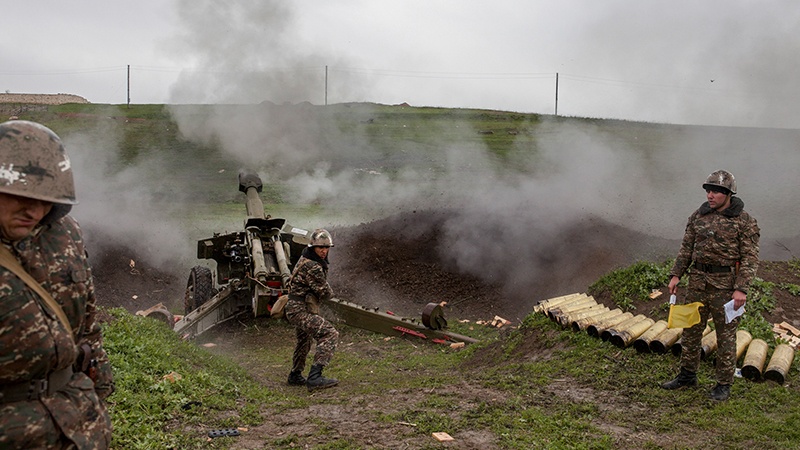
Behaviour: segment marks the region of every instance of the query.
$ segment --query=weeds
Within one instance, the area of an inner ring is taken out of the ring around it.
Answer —
[[[668,281],[669,272],[674,261],[670,260],[659,264],[648,262],[638,262],[626,268],[615,270],[603,276],[589,287],[589,294],[594,295],[604,291],[610,291],[612,301],[625,312],[636,309],[635,301],[646,301],[652,290],[664,286]]]
[[[748,293],[746,307],[746,312],[740,321],[739,327],[748,331],[753,337],[762,339],[769,343],[775,342],[771,324],[763,317],[763,313],[774,310],[776,300],[774,293],[777,284],[771,282],[767,282],[756,276],[752,282]]]
[[[800,296],[800,285],[789,283],[781,283],[777,286],[785,290],[794,296]]]
[[[789,267],[793,270],[794,274],[798,277],[800,277],[800,258],[794,257],[788,261],[788,263]]]

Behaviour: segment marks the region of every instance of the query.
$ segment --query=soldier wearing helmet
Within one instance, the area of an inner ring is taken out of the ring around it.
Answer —
[[[332,238],[330,234],[327,230],[323,229],[317,229],[312,233],[308,247],[316,247],[321,249],[325,249],[333,247]]]
[[[717,192],[728,193],[734,195],[736,194],[736,183],[733,174],[725,170],[717,170],[709,175],[703,185],[703,189]]]
[[[324,229],[317,229],[312,234],[308,245],[295,265],[289,285],[289,297],[284,310],[286,319],[295,327],[297,340],[288,381],[289,385],[305,385],[309,391],[331,387],[339,383],[337,379],[323,377],[322,370],[331,362],[337,343],[339,334],[332,324],[319,314],[319,302],[327,300],[333,296],[333,292],[327,281],[329,249],[334,246],[331,233]],[[307,378],[302,376],[313,339],[316,343],[316,352]]]
[[[681,277],[688,272],[688,286],[681,303],[700,302],[700,323],[683,330],[680,374],[674,379],[662,384],[663,388],[672,390],[696,385],[701,353],[701,340],[709,315],[714,322],[717,339],[716,376],[716,385],[709,394],[710,398],[720,401],[728,399],[733,382],[736,360],[736,334],[739,318],[726,322],[725,303],[733,302],[733,308],[738,309],[745,305],[748,289],[757,272],[760,231],[756,220],[744,210],[744,202],[736,196],[737,190],[733,174],[724,170],[717,170],[709,175],[702,186],[706,193],[706,201],[689,218],[678,256],[670,272],[669,292],[677,295],[677,288]]]
[[[68,214],[73,205],[77,204],[70,161],[59,137],[47,127],[33,122],[14,120],[0,124],[0,299],[0,448],[55,448],[108,449],[111,437],[111,422],[105,406],[105,398],[114,390],[111,369],[103,347],[100,326],[95,317],[95,297],[91,271],[79,225]]]

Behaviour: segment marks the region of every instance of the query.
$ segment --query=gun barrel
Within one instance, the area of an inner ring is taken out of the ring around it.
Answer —
[[[277,263],[280,271],[284,286],[287,287],[289,279],[291,278],[291,272],[288,266],[287,260],[282,241],[275,235],[273,238],[273,245]]]
[[[257,189],[253,187],[248,187],[245,193],[246,195],[246,208],[247,214],[249,219],[265,219],[264,206]]]
[[[256,232],[251,231],[250,235],[251,253],[253,265],[253,277],[262,282],[266,276],[268,271],[267,270],[262,243]]]

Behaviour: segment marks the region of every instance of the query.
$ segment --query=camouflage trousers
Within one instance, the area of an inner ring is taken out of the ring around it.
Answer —
[[[709,286],[704,290],[688,290],[685,299],[685,303],[700,302],[705,306],[699,308],[701,319],[699,323],[683,331],[681,339],[682,346],[681,355],[681,366],[689,371],[697,372],[701,358],[701,341],[709,316],[713,319],[717,340],[715,371],[716,381],[721,384],[733,384],[736,365],[736,335],[739,318],[737,318],[730,323],[726,323],[724,305],[732,299],[733,290],[721,290]]]
[[[305,302],[296,300],[290,298],[285,307],[285,316],[288,322],[295,327],[297,341],[292,360],[292,371],[302,372],[305,367],[307,356],[311,349],[312,341],[316,341],[316,349],[312,364],[326,366],[331,362],[338,340],[339,333],[334,326],[320,315],[309,313]]]

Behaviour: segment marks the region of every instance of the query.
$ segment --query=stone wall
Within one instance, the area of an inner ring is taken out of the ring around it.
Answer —
[[[13,93],[0,93],[0,103],[29,104],[56,105],[68,103],[91,103],[84,98],[77,95],[60,93],[58,94],[35,94]]]

